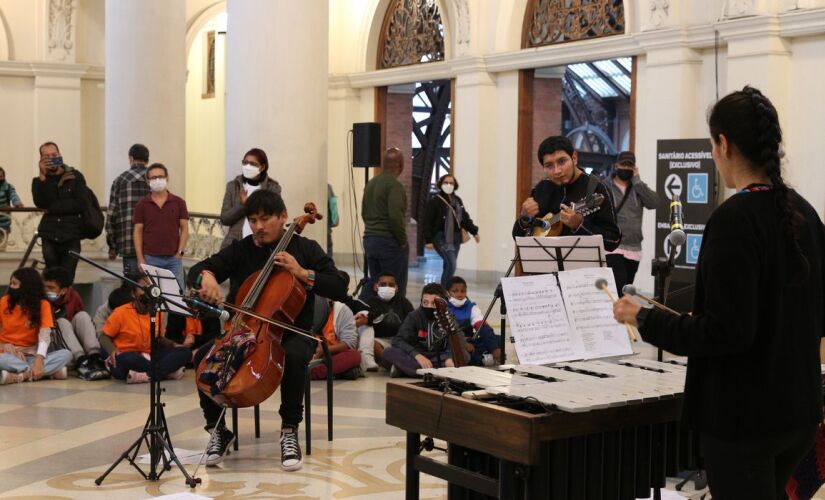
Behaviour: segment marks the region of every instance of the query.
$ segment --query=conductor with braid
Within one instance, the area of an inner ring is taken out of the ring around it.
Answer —
[[[819,351],[820,339],[825,335],[823,285],[825,281],[825,229],[812,205],[784,183],[780,166],[782,135],[776,109],[760,91],[748,86],[724,97],[713,106],[708,117],[713,158],[726,186],[737,191],[714,211],[705,228],[697,268],[693,315],[675,315],[659,310],[643,309],[627,295],[614,305],[615,319],[637,325],[644,340],[676,355],[688,355],[682,422],[699,433],[704,463],[713,499],[785,499],[785,486],[798,463],[813,444],[817,425],[823,418]]]

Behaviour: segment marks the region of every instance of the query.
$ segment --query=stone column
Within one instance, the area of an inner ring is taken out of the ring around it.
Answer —
[[[328,2],[259,2],[236,0],[227,4],[228,25],[227,34],[226,178],[231,179],[240,173],[242,155],[250,148],[259,147],[267,153],[269,160],[269,174],[280,183],[290,217],[301,215],[305,201],[314,201],[320,212],[326,216],[328,109]],[[307,228],[307,235],[325,246],[326,236],[326,221]],[[343,160],[334,168],[343,168]]]
[[[106,131],[105,174],[106,199],[113,179],[128,167],[127,153],[133,143],[143,143],[150,149],[150,161],[166,164],[170,174],[170,190],[181,196],[185,195],[185,82],[186,77],[185,32],[186,25],[184,0],[106,0],[105,13],[105,117]]]

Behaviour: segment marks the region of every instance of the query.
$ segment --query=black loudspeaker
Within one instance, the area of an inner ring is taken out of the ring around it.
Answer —
[[[373,122],[353,123],[353,167],[379,167],[381,163],[380,138],[380,124]]]

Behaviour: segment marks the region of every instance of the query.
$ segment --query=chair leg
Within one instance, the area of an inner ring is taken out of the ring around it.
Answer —
[[[309,367],[306,372],[305,389],[305,398],[304,402],[305,412],[305,419],[306,453],[307,456],[311,455],[311,382]]]
[[[259,405],[255,405],[254,408],[254,418],[255,436],[256,438],[260,438],[260,409]]]
[[[328,441],[333,441],[333,376],[331,358],[328,358],[327,369],[326,391],[327,393],[327,411]]]
[[[233,447],[235,451],[238,451],[239,447],[238,419],[238,409],[234,407],[232,409],[232,421],[233,419],[232,427],[233,431],[232,431],[235,436]]]

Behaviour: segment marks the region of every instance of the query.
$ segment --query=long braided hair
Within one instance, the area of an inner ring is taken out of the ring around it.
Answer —
[[[28,316],[30,325],[36,329],[39,329],[41,324],[41,302],[45,297],[44,284],[39,273],[34,268],[28,267],[16,269],[11,275],[20,282],[20,287],[16,293],[7,292],[9,296],[7,312],[11,313],[16,306],[19,305],[24,314]]]
[[[741,91],[732,92],[717,102],[709,112],[708,123],[712,137],[718,144],[720,135],[724,135],[730,143],[734,144],[755,170],[763,172],[770,180],[773,188],[776,206],[785,238],[793,247],[801,265],[799,269],[798,279],[792,281],[798,284],[804,282],[809,274],[810,265],[799,243],[800,228],[804,220],[789,194],[789,187],[785,184],[781,171],[781,158],[780,145],[782,141],[782,134],[777,112],[770,100],[756,88],[746,85]]]

